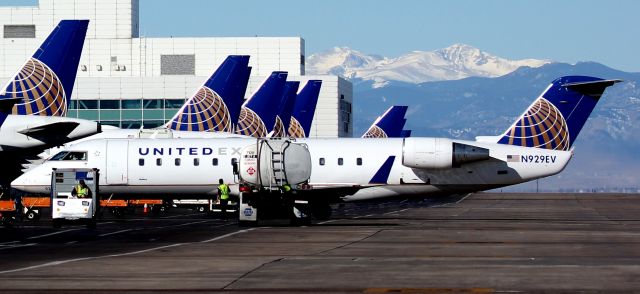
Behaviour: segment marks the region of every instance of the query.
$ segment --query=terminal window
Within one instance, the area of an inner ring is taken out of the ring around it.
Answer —
[[[4,38],[35,38],[35,25],[4,25]]]

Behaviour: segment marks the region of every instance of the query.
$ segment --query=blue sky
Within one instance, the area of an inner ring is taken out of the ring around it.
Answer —
[[[307,55],[337,46],[345,46],[367,53],[395,57],[414,50],[428,51],[445,47],[455,43],[465,43],[499,56],[513,59],[530,58],[549,59],[563,62],[596,61],[620,70],[640,72],[640,1],[632,0],[555,0],[430,0],[242,0],[224,1],[198,0],[140,0],[141,36],[300,36],[305,39]],[[34,2],[33,0],[1,0],[4,4]]]
[[[640,72],[640,1],[565,0],[561,1],[541,0],[483,0],[449,1],[401,0],[245,0],[223,1],[193,0],[141,0],[141,33],[148,36],[301,36],[305,39],[307,55],[336,46],[346,46],[363,52],[393,57],[415,50],[432,50],[445,47],[455,43],[465,43],[500,56],[514,59],[537,58],[568,62],[585,61],[597,61],[618,69]]]

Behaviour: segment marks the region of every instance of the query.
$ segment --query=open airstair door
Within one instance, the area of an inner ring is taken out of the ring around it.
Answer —
[[[109,140],[107,144],[107,156],[106,160],[107,164],[106,171],[106,184],[111,185],[128,184],[128,140]]]

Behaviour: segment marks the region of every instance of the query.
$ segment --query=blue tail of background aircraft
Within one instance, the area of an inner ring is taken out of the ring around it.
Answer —
[[[303,88],[298,94],[295,102],[288,133],[290,137],[299,138],[304,138],[309,136],[312,122],[317,104],[322,82],[321,80],[309,80]]]
[[[376,119],[376,120],[362,137],[363,138],[387,138],[402,137],[403,128],[406,122],[405,115],[409,106],[392,106],[381,116]]]
[[[238,134],[256,137],[266,137],[270,130],[275,125],[276,116],[281,108],[279,104],[283,94],[287,76],[287,72],[273,72],[263,83],[259,89],[255,92],[250,99],[246,101],[242,107],[239,118],[236,133]]]
[[[185,104],[171,120],[167,123],[167,127],[174,130],[187,131],[201,131],[232,132],[233,128],[233,123],[237,120],[243,100],[250,72],[250,68],[248,66],[249,56],[244,56],[236,55],[234,56],[228,56],[225,60],[197,92]]]
[[[285,89],[280,104],[281,107],[279,113],[276,118],[276,122],[271,134],[271,137],[287,137],[287,131],[289,127],[294,106],[300,82],[296,81],[288,81],[285,85]]]
[[[25,115],[62,116],[66,115],[76,76],[89,20],[61,20],[47,38],[4,89],[0,96],[0,100],[15,100],[12,110],[13,114]]]
[[[565,76],[555,80],[542,94],[513,124],[501,137],[497,143],[503,144],[559,150],[569,150],[572,146],[581,130],[606,88],[621,80],[605,80],[593,77],[583,76]]]
[[[412,137],[411,136],[412,131],[410,130],[403,130],[401,133],[401,137],[404,138]]]

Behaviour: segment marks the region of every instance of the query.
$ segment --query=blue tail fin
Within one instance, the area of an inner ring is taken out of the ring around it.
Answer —
[[[572,146],[581,130],[606,88],[621,80],[606,80],[585,76],[566,76],[555,80],[513,124],[501,137],[497,143],[503,144],[559,150],[569,150]]]
[[[399,136],[403,138],[407,138],[411,137],[411,132],[413,131],[409,130],[404,130],[401,132],[401,136]]]
[[[271,135],[273,137],[287,137],[287,131],[289,127],[294,106],[300,82],[296,81],[287,81],[285,85],[285,89],[280,104],[280,109],[279,113],[276,118],[276,122]]]
[[[62,20],[54,29],[33,55],[3,90],[0,94],[0,99],[15,99],[16,103],[12,110],[12,114],[51,116],[65,116],[67,111],[74,84],[89,21],[85,20]]]
[[[256,137],[266,137],[270,129],[274,126],[277,115],[280,109],[279,102],[282,97],[287,76],[287,72],[273,72],[263,83],[259,89],[255,92],[250,99],[246,101],[242,107],[239,118],[236,133],[238,134]]]
[[[0,111],[0,126],[2,126],[2,125],[6,119],[8,115],[6,112],[4,112]]]
[[[298,93],[294,107],[288,132],[290,137],[299,138],[304,138],[309,136],[312,122],[317,104],[322,82],[321,80],[309,80],[303,89]]]
[[[234,117],[237,119],[242,104],[250,70],[247,66],[249,61],[249,56],[228,56],[225,60],[202,86],[185,104],[167,124],[167,127],[174,130],[187,131],[199,131],[232,132],[233,127]]]
[[[402,131],[406,121],[404,117],[407,111],[408,106],[392,106],[381,116],[376,119],[376,120],[362,137],[363,138],[393,138],[402,136]]]

